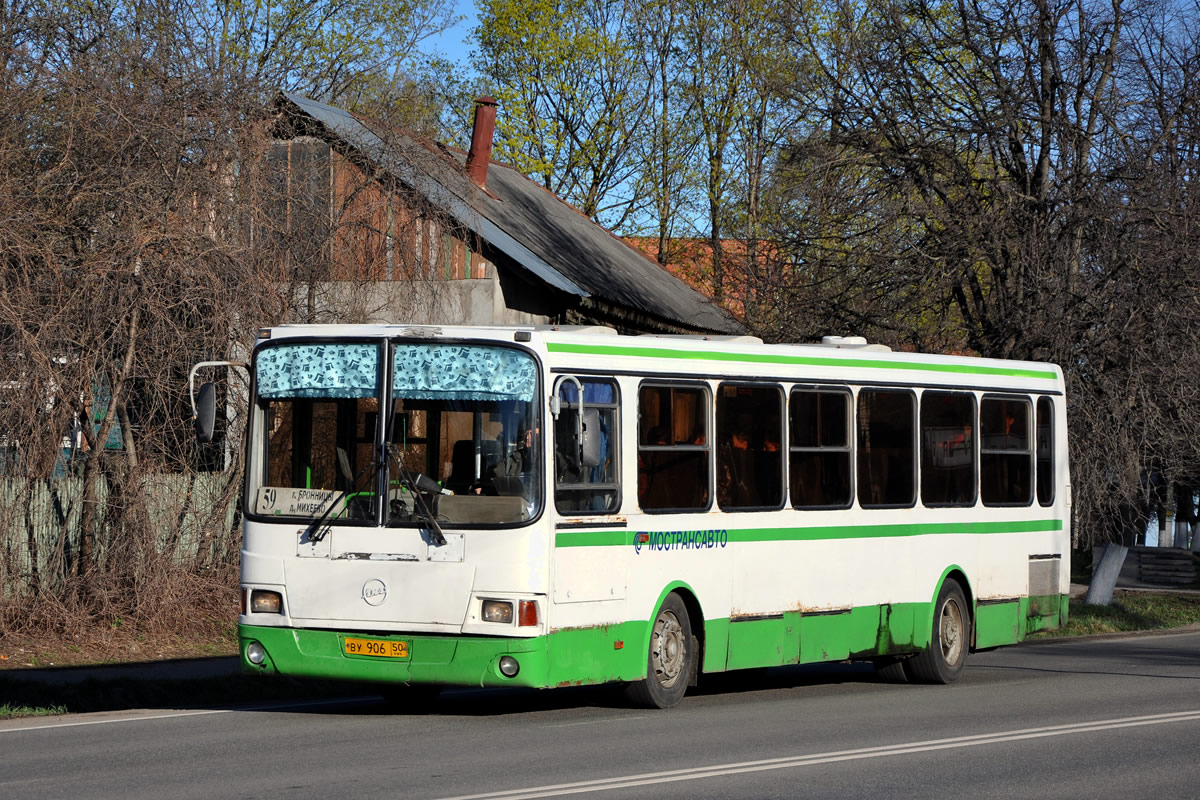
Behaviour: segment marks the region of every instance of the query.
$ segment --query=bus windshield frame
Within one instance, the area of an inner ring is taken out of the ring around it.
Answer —
[[[253,520],[384,527],[428,527],[430,513],[441,527],[511,527],[529,524],[542,515],[545,496],[542,435],[541,370],[537,358],[529,350],[497,342],[295,337],[266,342],[256,350],[253,363],[254,393],[245,487],[247,517]]]

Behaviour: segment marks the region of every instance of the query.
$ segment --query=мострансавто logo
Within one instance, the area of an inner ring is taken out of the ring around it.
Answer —
[[[635,553],[640,554],[643,548],[656,551],[683,550],[700,550],[726,547],[728,542],[728,531],[724,529],[706,530],[641,532],[635,532],[633,542]]]

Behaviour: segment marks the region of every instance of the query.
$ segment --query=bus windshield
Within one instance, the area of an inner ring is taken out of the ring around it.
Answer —
[[[395,342],[387,351],[381,342],[310,342],[277,344],[261,349],[255,361],[257,430],[250,469],[250,513],[274,517],[327,518],[334,524],[424,526],[432,513],[440,526],[498,526],[524,523],[539,514],[543,494],[536,362],[530,354],[513,348],[489,345]],[[441,493],[414,489],[432,486],[421,475],[440,485]]]
[[[542,502],[541,419],[537,402],[537,372],[534,359],[526,352],[503,346],[397,343],[393,349],[393,371],[389,415],[390,453],[388,525],[419,523],[420,515],[406,475],[413,470],[434,476],[451,495],[435,496],[438,521],[444,524],[512,524],[535,518]]]

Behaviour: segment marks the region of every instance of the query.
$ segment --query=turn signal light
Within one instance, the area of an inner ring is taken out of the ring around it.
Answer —
[[[539,614],[537,601],[533,600],[519,600],[518,626],[523,627],[536,627],[539,623]]]

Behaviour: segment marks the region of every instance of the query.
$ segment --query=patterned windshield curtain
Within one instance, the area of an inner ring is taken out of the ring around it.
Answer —
[[[379,345],[370,343],[340,343],[336,344],[308,343],[277,346],[261,350],[255,359],[258,396],[269,399],[300,398],[363,398],[377,396],[378,389]]]
[[[430,344],[426,345],[397,345],[395,349],[393,391],[395,397],[410,399],[448,399],[478,401],[533,401],[536,384],[536,371],[534,360],[526,353],[508,348],[483,346]]]

